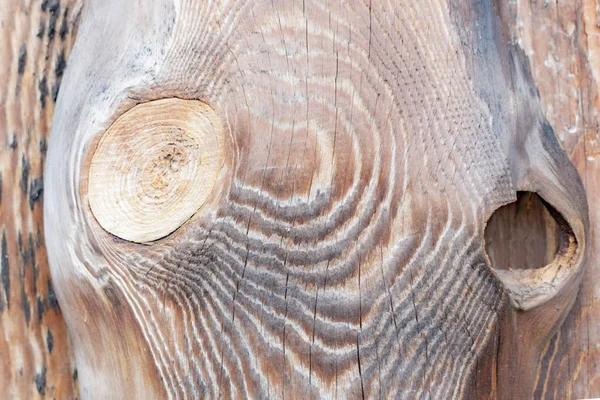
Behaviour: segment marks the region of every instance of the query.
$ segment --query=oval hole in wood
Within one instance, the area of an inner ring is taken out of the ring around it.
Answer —
[[[570,277],[577,271],[575,267],[578,253],[578,244],[574,232],[562,215],[539,195],[529,192],[518,192],[516,201],[497,209],[487,222],[484,235],[485,239],[485,250],[495,274],[505,287],[515,308],[525,311],[541,305],[552,298],[570,282]]]
[[[516,201],[497,209],[489,220],[485,230],[485,247],[492,266],[496,270],[525,269],[537,269],[542,268],[553,262],[559,252],[569,247],[571,239],[574,235],[569,225],[557,211],[537,194],[532,192],[518,192]]]

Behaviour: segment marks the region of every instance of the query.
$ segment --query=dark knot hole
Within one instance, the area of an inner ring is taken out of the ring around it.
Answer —
[[[516,201],[501,207],[494,212],[487,224],[485,231],[485,247],[492,267],[499,270],[520,269],[540,269],[553,262],[558,255],[569,248],[574,237],[572,230],[561,214],[537,194],[532,192],[518,192]]]

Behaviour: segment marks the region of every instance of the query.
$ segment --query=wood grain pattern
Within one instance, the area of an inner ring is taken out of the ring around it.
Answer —
[[[56,97],[77,29],[82,3],[76,0],[46,1],[24,1],[2,0],[0,4],[0,263],[0,399],[34,399],[45,398],[72,399],[77,397],[78,380],[71,345],[57,300],[47,261],[41,200],[44,196],[43,175],[47,143]]]
[[[52,274],[73,340],[83,396],[151,398],[225,397],[423,398],[462,397],[529,398],[534,391],[538,358],[572,306],[581,280],[587,245],[587,207],[581,181],[543,116],[526,57],[518,47],[507,45],[491,1],[305,2],[275,1],[159,1],[153,2],[89,1],[57,105],[46,173],[45,223]],[[139,103],[170,97],[201,100],[212,107],[224,123],[224,162],[204,206],[181,228],[148,246],[123,240],[103,230],[92,216],[87,179],[94,150],[106,130],[119,116]],[[507,290],[506,282],[518,275],[502,275],[491,267],[484,248],[484,227],[495,209],[515,200],[517,191],[534,191],[559,212],[573,233],[567,259],[556,259],[544,268],[557,276],[524,282],[524,291]]]

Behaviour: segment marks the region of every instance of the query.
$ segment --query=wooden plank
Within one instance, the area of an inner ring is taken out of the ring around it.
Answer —
[[[0,55],[3,61],[0,67],[0,168],[2,236],[0,270],[0,388],[10,397],[32,398],[41,397],[69,398],[77,396],[77,371],[73,363],[73,352],[49,276],[44,244],[41,205],[43,198],[42,172],[45,160],[45,146],[52,118],[55,98],[76,31],[81,8],[81,1],[0,1]],[[598,227],[600,216],[593,194],[600,190],[600,167],[597,161],[599,128],[597,85],[600,76],[598,11],[595,1],[586,0],[570,2],[520,0],[514,3],[506,3],[500,10],[507,28],[507,38],[523,47],[531,63],[532,74],[540,93],[542,110],[583,178],[590,205],[589,257],[581,290],[565,322],[554,336],[528,336],[524,338],[542,343],[539,356],[534,356],[532,373],[523,375],[531,381],[534,398],[587,398],[600,396],[600,285],[597,278],[600,274]],[[469,366],[475,373],[460,376],[456,395],[468,386],[473,397],[506,396],[529,397],[530,393],[515,385],[514,376],[531,365],[519,360],[511,364],[499,349],[512,350],[516,354],[527,348],[522,344],[507,344],[506,336],[520,331],[507,327],[518,322],[504,304],[498,312],[499,319],[484,330],[488,335],[486,345],[480,348],[476,363]],[[287,362],[285,357],[270,357],[268,363],[261,361],[257,365],[269,372],[265,374],[273,389],[290,385],[286,395],[304,391],[339,396],[337,363],[334,373],[322,367],[328,358],[316,347],[303,345],[303,338],[292,336],[287,343],[288,351],[306,355],[317,364],[310,362],[308,383],[296,372],[303,359]],[[255,182],[265,181],[265,192],[276,190],[284,199],[291,189],[281,183],[291,177],[299,191],[316,166],[304,165],[298,156],[319,142],[315,135],[313,142],[308,141],[293,151],[281,151],[281,160],[289,159],[296,167],[293,173],[277,163],[278,149],[273,150],[270,168],[260,169],[265,174]],[[112,323],[122,326],[137,324],[129,305],[116,307],[124,301],[114,281],[110,281],[101,295],[113,302],[103,312],[119,310],[119,318]],[[315,320],[331,312],[323,302],[328,293],[327,279],[317,277],[303,288],[312,297]],[[378,289],[368,287],[368,267],[384,261],[386,252],[383,246],[380,253],[367,258],[361,269],[367,277],[347,289],[365,295],[365,308],[369,303],[367,293],[377,293]],[[163,312],[173,306],[178,288],[165,284],[163,275],[156,277],[158,283],[156,305]],[[187,18],[175,25],[180,31],[174,43],[181,43],[182,48],[173,51],[187,61],[194,46],[184,41],[186,30],[193,26],[194,11],[190,11]],[[71,318],[82,318],[94,328],[105,327],[101,312],[92,304],[99,294],[88,293],[80,299],[93,302],[84,307],[88,311]],[[425,373],[403,393],[436,393],[437,376]],[[366,385],[359,385],[347,394],[359,396],[365,388],[367,395],[389,393],[391,387],[365,380]],[[367,378],[372,360],[368,348],[359,354],[356,373]],[[193,97],[197,94],[184,86],[162,89],[161,95],[182,95]],[[352,326],[353,304],[341,304],[336,312]],[[117,358],[124,349],[135,352],[149,350],[125,339],[119,346]],[[293,48],[293,27],[281,34],[285,52]],[[129,104],[150,99],[155,95],[133,92]],[[248,64],[237,78],[241,86],[248,85],[247,74],[253,70]],[[227,346],[241,339],[228,332],[235,325],[232,321],[226,330]],[[532,255],[532,260],[549,260],[550,248]],[[185,374],[194,357],[187,360],[177,360],[177,366]],[[369,35],[367,48],[376,52],[378,36]],[[89,367],[89,354],[81,358],[86,374],[98,366]],[[335,377],[335,386],[328,391],[323,376]],[[79,343],[93,341],[98,330],[83,338],[75,338]],[[290,22],[284,18],[295,15],[283,6],[283,26]],[[290,275],[280,286],[287,288],[283,294],[286,305]],[[330,30],[340,39],[339,23],[345,19],[337,15],[338,28]],[[301,279],[292,273],[291,284],[297,289]],[[244,293],[244,280],[240,280],[234,293]],[[240,389],[223,385],[226,396]],[[258,151],[255,159],[246,159],[246,163],[258,162],[264,154]],[[147,388],[153,395],[163,390],[150,384]],[[328,271],[328,263],[315,266],[316,271]],[[244,387],[253,393],[261,383],[252,380],[253,387]],[[165,377],[179,372],[167,369],[161,372]],[[377,6],[367,14],[377,20]],[[421,326],[429,345],[432,335]],[[306,73],[312,68],[291,63]],[[293,311],[286,306],[285,315],[291,320]],[[416,308],[426,307],[417,295]],[[321,338],[323,334],[313,328],[313,337]],[[278,354],[275,348],[269,347],[265,354]],[[156,378],[150,367],[147,381]],[[284,324],[283,329],[293,332],[293,325]],[[263,326],[268,326],[268,320],[260,313]],[[454,310],[442,301],[442,310]],[[182,63],[180,73],[190,73]],[[133,61],[129,66],[135,69],[141,66]],[[162,253],[148,252],[150,259]],[[333,15],[344,9],[332,7]],[[142,52],[131,58],[139,62]],[[176,61],[167,68],[175,68],[180,60]],[[274,282],[269,289],[273,291],[278,287]],[[168,19],[168,6],[162,18]],[[244,380],[238,377],[238,383],[242,388]],[[544,243],[535,243],[533,247],[543,247]],[[424,26],[411,25],[428,32]],[[375,357],[378,361],[381,353],[376,350]],[[421,14],[413,9],[413,18]],[[299,293],[289,292],[290,299]],[[129,380],[132,388],[139,384]],[[146,358],[147,367],[154,363]],[[172,343],[169,352],[178,347]],[[347,165],[350,170],[356,166],[351,163]],[[309,190],[309,198],[317,195]],[[338,333],[336,343],[342,343]],[[114,335],[123,333],[117,328]],[[135,79],[135,71],[128,76]],[[248,104],[240,102],[241,109]],[[543,219],[550,220],[546,212]],[[147,51],[150,47],[139,46]]]

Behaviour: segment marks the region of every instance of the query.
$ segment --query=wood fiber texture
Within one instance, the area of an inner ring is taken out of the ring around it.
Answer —
[[[57,94],[76,32],[82,5],[80,1],[66,0],[23,1],[0,0],[0,235],[1,239],[0,274],[0,399],[30,399],[45,398],[72,399],[78,396],[78,381],[71,344],[56,296],[48,265],[44,236],[42,200],[44,196],[43,175],[48,138]]]

